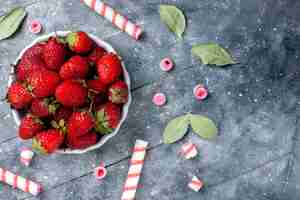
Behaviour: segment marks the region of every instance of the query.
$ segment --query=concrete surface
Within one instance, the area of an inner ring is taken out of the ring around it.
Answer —
[[[299,62],[300,58],[300,1],[292,0],[168,0],[111,0],[106,2],[143,27],[145,33],[142,39],[137,42],[115,28],[107,21],[92,12],[76,0],[42,1],[18,0],[1,0],[0,15],[17,6],[25,6],[28,12],[28,16],[21,30],[10,39],[0,42],[0,90],[4,97],[9,69],[20,50],[36,37],[28,31],[28,24],[31,19],[39,19],[43,24],[45,33],[57,30],[83,30],[99,36],[110,42],[124,59],[133,81],[133,101],[129,116],[118,135],[100,149],[83,155],[52,155],[48,157],[36,156],[31,167],[25,168],[20,165],[18,160],[20,148],[30,143],[24,143],[16,137],[17,129],[13,121],[8,104],[0,102],[0,166],[29,177],[42,183],[45,190],[40,196],[34,197],[5,185],[0,185],[0,199],[7,200],[23,199],[68,200],[115,200],[120,199],[122,187],[127,174],[130,149],[137,138],[149,141],[152,148],[148,153],[141,181],[142,186],[137,193],[136,200],[221,200],[296,200],[300,198],[300,142],[299,138],[300,74]],[[204,114],[215,120],[219,128],[219,137],[213,141],[205,141],[190,132],[180,143],[169,145],[162,145],[162,132],[168,120],[187,112]],[[203,65],[190,54],[191,44],[214,41],[229,49],[239,64],[223,68]],[[160,3],[168,3],[176,5],[184,11],[188,20],[187,28],[183,41],[178,41],[159,20],[158,7]],[[185,141],[191,141],[199,146],[200,154],[195,160],[185,161],[176,154]],[[192,88],[199,83],[206,85],[210,92],[209,98],[203,102],[196,101],[192,95]],[[108,177],[103,181],[96,181],[92,174],[95,166],[102,160],[108,165]],[[169,73],[162,72],[158,66],[160,59],[166,56],[173,58],[176,64],[175,69]],[[197,193],[188,189],[187,184],[194,174],[205,181],[205,188]],[[159,91],[166,93],[169,104],[160,108],[154,107],[151,101],[152,95]]]

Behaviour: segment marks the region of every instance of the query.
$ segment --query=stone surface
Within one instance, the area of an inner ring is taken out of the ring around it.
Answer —
[[[300,138],[299,134],[300,78],[300,37],[299,14],[300,2],[293,0],[212,0],[195,1],[191,0],[141,0],[137,1],[121,0],[106,1],[129,18],[141,25],[145,32],[143,38],[137,42],[115,28],[108,22],[75,0],[48,1],[36,0],[19,0],[7,1],[1,0],[0,15],[16,6],[25,6],[28,12],[28,16],[20,31],[11,38],[0,42],[0,92],[4,98],[10,66],[23,48],[36,37],[28,31],[28,24],[33,18],[42,21],[45,34],[57,30],[82,30],[98,35],[113,45],[122,57],[131,75],[133,101],[128,117],[119,134],[100,149],[83,155],[52,155],[48,157],[36,156],[30,168],[23,168],[18,161],[19,149],[31,143],[21,141],[16,137],[17,129],[13,121],[8,104],[0,101],[0,166],[29,177],[42,183],[45,190],[40,196],[34,197],[5,185],[0,184],[0,199],[13,200],[17,199],[76,200],[119,199],[127,173],[130,151],[136,139],[144,139],[150,142],[151,149],[147,154],[145,166],[136,199],[153,200],[243,199],[267,200],[271,199],[292,200],[300,199]],[[190,131],[182,141],[172,145],[163,145],[161,136],[166,123],[174,117],[189,112],[203,114],[212,118],[219,126],[219,135],[216,140],[208,141],[202,140]],[[222,68],[202,65],[199,60],[191,56],[190,49],[194,43],[214,41],[228,49],[239,64]],[[185,12],[188,24],[183,41],[178,41],[159,20],[158,7],[160,3],[168,3],[176,5]],[[179,147],[186,141],[192,141],[199,147],[199,155],[196,159],[187,161],[178,156]],[[204,84],[208,89],[210,94],[206,101],[200,102],[193,97],[193,87],[200,83]],[[108,176],[102,181],[97,181],[92,174],[94,167],[104,160],[108,168]],[[196,175],[204,181],[206,187],[198,193],[189,190],[187,185],[192,175]],[[175,69],[168,73],[162,72],[159,68],[159,61],[165,57],[171,57],[175,63]],[[151,101],[153,94],[164,91],[168,98],[168,103],[162,107],[155,107]]]

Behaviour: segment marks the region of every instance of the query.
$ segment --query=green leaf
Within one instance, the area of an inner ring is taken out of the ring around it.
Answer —
[[[209,43],[205,44],[199,44],[193,45],[192,50],[191,49],[192,54],[200,58],[203,64],[213,64],[219,66],[223,66],[231,64],[235,64],[235,63],[230,54],[223,48],[217,44],[213,43]]]
[[[1,16],[0,25],[0,40],[6,39],[7,38],[14,34],[19,27],[23,21],[26,15],[26,10],[25,12],[24,8],[16,8],[11,11],[6,15],[5,16]]]
[[[160,5],[159,11],[160,15],[161,21],[167,25],[170,30],[176,34],[178,38],[182,39],[182,34],[184,33],[186,25],[186,22],[185,17],[182,11],[175,6],[169,5]]]
[[[211,139],[217,136],[217,132],[218,132],[217,128],[214,122],[210,119],[204,116],[198,115],[190,115],[190,121],[193,132],[194,132],[200,136],[205,139]]]
[[[0,22],[4,19],[6,15],[2,15],[1,17],[0,15]]]
[[[163,142],[167,144],[170,144],[175,142],[182,138],[186,133],[188,129],[189,124],[189,120],[188,115],[184,115],[176,118],[170,121],[166,127],[163,134]]]

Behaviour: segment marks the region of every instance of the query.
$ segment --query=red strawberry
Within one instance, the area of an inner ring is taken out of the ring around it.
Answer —
[[[17,109],[21,109],[30,104],[33,98],[30,92],[19,82],[14,82],[9,88],[8,90],[7,97],[8,102],[12,105],[11,106]]]
[[[35,56],[37,57],[26,58],[22,58],[17,67],[16,72],[17,79],[20,80],[24,81],[27,77],[35,71],[45,69],[45,64],[41,57]]]
[[[86,134],[94,127],[95,123],[95,121],[93,117],[89,112],[83,111],[81,112],[74,112],[68,120],[67,126],[68,138],[73,138],[81,136]]]
[[[127,102],[128,100],[128,87],[126,83],[120,80],[114,83],[114,84],[110,86],[108,94],[108,97],[111,102],[117,104],[122,104]]]
[[[71,57],[61,68],[59,72],[60,77],[65,80],[68,79],[76,79],[85,78],[89,70],[89,65],[86,58],[76,55],[76,56]]]
[[[46,117],[52,115],[50,114],[54,114],[59,105],[52,101],[51,103],[51,99],[47,98],[37,98],[32,101],[31,108],[30,110],[33,115],[40,117]]]
[[[42,153],[45,154],[53,153],[56,150],[61,146],[64,140],[64,136],[62,132],[57,129],[50,129],[45,131],[37,133],[33,140],[32,144],[33,148]]]
[[[93,42],[85,32],[80,31],[78,32],[73,32],[68,34],[66,38],[68,44],[70,49],[74,52],[79,53],[86,53],[90,51],[93,45]]]
[[[39,70],[34,72],[28,77],[27,82],[28,80],[29,87],[34,95],[39,98],[47,97],[53,94],[54,94],[55,89],[58,85],[60,83],[60,79],[58,74],[52,71],[46,70]]]
[[[68,143],[67,145],[72,149],[84,149],[97,143],[97,134],[95,132],[91,132],[87,134],[76,138],[71,139],[73,140],[68,140],[67,143]]]
[[[30,59],[34,57],[38,57],[42,58],[43,53],[43,49],[45,45],[46,44],[41,43],[37,43],[39,44],[36,44],[26,50],[22,57],[22,59],[26,59],[28,58]]]
[[[115,104],[108,102],[110,103],[106,103],[104,106],[100,107],[96,113],[96,130],[101,133],[103,134],[107,134],[112,132],[118,125],[121,118],[121,111],[119,106]]]
[[[96,65],[98,60],[104,55],[107,53],[105,49],[101,47],[97,46],[93,49],[93,50],[88,56],[89,63],[94,66]]]
[[[19,127],[19,137],[24,140],[33,138],[35,135],[37,133],[43,129],[43,127],[42,123],[38,118],[33,116],[34,115],[27,114],[26,116],[22,118],[21,123]]]
[[[94,107],[96,107],[96,108],[103,104],[104,103],[108,102],[107,101],[107,97],[106,94],[102,93],[100,94],[91,94],[91,98],[93,102]]]
[[[106,84],[110,84],[117,80],[121,74],[122,73],[122,69],[121,62],[117,55],[113,54],[114,53],[110,53],[103,56],[103,57],[98,60],[97,67],[99,78],[102,82]]]
[[[86,100],[87,96],[87,89],[83,87],[81,83],[77,81],[73,80],[66,80],[57,87],[55,92],[55,96],[58,102],[67,107],[78,107],[84,104]]]
[[[107,87],[101,80],[97,79],[93,80],[89,80],[87,81],[87,85],[88,89],[95,93],[105,93],[107,89]]]
[[[66,52],[65,45],[59,42],[57,38],[51,37],[46,44],[43,51],[43,56],[46,66],[49,70],[59,71],[60,68],[63,64],[65,60]]]
[[[65,120],[63,121],[67,122],[69,118],[72,114],[72,110],[68,108],[64,107],[63,108],[62,106],[58,108],[54,115],[54,119],[57,123],[58,122],[61,120]]]

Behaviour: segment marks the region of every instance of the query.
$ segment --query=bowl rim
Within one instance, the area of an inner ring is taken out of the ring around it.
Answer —
[[[130,89],[131,83],[129,74],[122,59],[121,59],[121,63],[123,71],[125,81],[128,86],[128,102],[122,106],[122,117],[116,129],[111,133],[103,136],[98,142],[98,143],[87,148],[83,149],[75,149],[73,150],[69,148],[56,150],[55,153],[64,154],[80,154],[88,152],[99,148],[104,145],[107,141],[116,135],[119,131],[128,114],[129,108],[131,104],[132,100],[131,91]],[[39,42],[47,41],[50,37],[55,36],[61,36],[63,37],[72,31],[56,31],[51,33],[40,36],[35,39],[28,45],[18,54],[17,58],[14,63],[14,64],[11,68],[10,74],[8,80],[8,88],[15,80],[15,75],[14,66],[16,66],[23,55],[25,51],[34,45]],[[104,41],[95,35],[90,33],[87,33],[91,39],[106,50],[106,51],[111,52],[116,54],[121,58],[114,48],[108,43]],[[11,108],[13,118],[17,126],[19,126],[21,117],[17,109]]]

